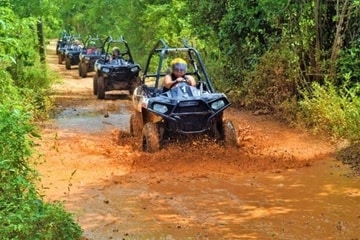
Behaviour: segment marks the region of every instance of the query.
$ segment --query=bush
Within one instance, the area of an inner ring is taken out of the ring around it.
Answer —
[[[64,208],[59,204],[53,204],[43,203],[35,187],[34,183],[38,177],[36,171],[32,168],[28,162],[29,158],[32,154],[32,149],[33,143],[32,138],[37,136],[33,126],[30,123],[31,116],[23,111],[23,107],[14,99],[9,103],[1,103],[0,106],[0,178],[0,239],[61,239],[79,239],[82,233],[81,229],[73,219],[72,215],[65,212]],[[16,95],[16,90],[11,91]],[[12,90],[10,86],[8,90]]]
[[[296,55],[289,49],[284,47],[279,47],[279,49],[274,49],[268,52],[261,57],[259,62],[253,70],[246,73],[245,78],[238,91],[240,95],[236,97],[241,99],[241,104],[246,108],[250,110],[255,110],[264,113],[268,113],[273,115],[278,119],[287,122],[292,122],[295,118],[298,106],[297,101],[297,85],[300,80],[299,68],[298,68]]]
[[[81,238],[82,231],[78,224],[74,221],[73,216],[65,211],[63,206],[59,203],[55,204],[44,203],[36,189],[35,183],[38,179],[38,174],[31,166],[29,160],[33,153],[33,138],[38,136],[31,122],[42,113],[46,113],[50,105],[46,93],[50,86],[51,82],[45,66],[39,62],[39,55],[36,50],[36,35],[34,31],[35,19],[18,19],[14,13],[8,8],[0,7],[2,17],[0,31],[0,123],[0,239],[36,239],[73,240]]]
[[[358,123],[360,116],[360,99],[359,95],[360,91],[360,83],[349,89],[344,86],[340,87],[339,91],[331,82],[326,81],[325,85],[321,85],[315,82],[312,85],[308,91],[303,92],[304,99],[300,102],[301,110],[300,117],[302,121],[304,121],[305,125],[313,129],[317,132],[327,132],[336,138],[344,138],[354,142],[360,140],[360,127]]]
[[[58,240],[73,240],[80,239],[82,232],[79,226],[74,222],[73,217],[70,213],[65,212],[63,207],[60,203],[54,204],[43,203],[40,199],[33,199],[30,197],[22,200],[20,205],[7,204],[1,212],[0,218],[1,224],[0,226],[2,230],[0,234],[1,239],[8,240],[22,239],[47,240],[51,239]]]

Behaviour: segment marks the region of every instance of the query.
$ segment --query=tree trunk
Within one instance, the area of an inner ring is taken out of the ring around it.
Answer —
[[[43,32],[43,27],[41,19],[38,19],[37,24],[37,34],[38,38],[39,50],[40,59],[42,63],[45,63],[45,48]]]
[[[336,74],[336,70],[337,66],[336,62],[340,51],[343,45],[343,33],[344,27],[346,24],[347,17],[349,13],[350,9],[350,0],[345,0],[342,6],[342,9],[340,15],[336,17],[338,17],[338,21],[334,38],[331,55],[330,62],[330,76],[334,77],[335,79]],[[338,7],[339,5],[339,0],[337,3]]]
[[[315,3],[314,13],[315,23],[315,33],[316,35],[315,40],[314,59],[314,65],[312,66],[313,68],[314,79],[318,82],[319,82],[321,77],[321,73],[319,67],[321,60],[320,61],[321,47],[321,26],[320,17],[321,11],[320,0],[316,0]]]

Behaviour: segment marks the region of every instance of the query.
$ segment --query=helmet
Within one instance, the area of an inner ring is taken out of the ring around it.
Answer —
[[[173,71],[182,71],[186,72],[187,68],[187,63],[184,59],[180,58],[176,58],[172,60],[170,64]]]
[[[95,41],[90,41],[89,44],[91,46],[95,46],[96,45]]]
[[[118,47],[113,47],[112,49],[112,53],[115,55],[120,55],[120,51]]]

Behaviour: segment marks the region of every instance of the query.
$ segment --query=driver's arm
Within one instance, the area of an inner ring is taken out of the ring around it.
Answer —
[[[171,87],[174,83],[174,82],[171,77],[170,74],[166,74],[168,75],[165,75],[163,84],[165,88],[170,89]]]
[[[194,79],[191,75],[187,75],[184,77],[180,77],[173,81],[170,75],[169,74],[164,77],[164,82],[163,84],[165,88],[169,89],[177,83],[179,82],[183,82],[187,83],[187,84],[192,86],[196,86],[196,83]]]
[[[188,84],[192,86],[196,86],[196,82],[193,76],[189,75],[186,75],[185,77],[187,81],[187,85]]]

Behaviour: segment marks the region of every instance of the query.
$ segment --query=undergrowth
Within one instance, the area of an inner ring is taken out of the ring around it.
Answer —
[[[82,233],[80,226],[74,220],[73,215],[65,211],[63,206],[59,203],[52,204],[44,202],[41,197],[36,188],[36,183],[38,180],[38,175],[36,170],[32,168],[29,160],[33,153],[33,139],[38,136],[32,124],[30,124],[31,117],[28,113],[24,112],[21,104],[12,102],[11,105],[3,102],[0,106],[0,169],[0,200],[1,204],[0,209],[0,239],[8,240],[21,239],[54,239],[58,240],[79,239]]]
[[[45,117],[51,105],[47,93],[52,83],[52,78],[44,63],[41,63],[36,45],[37,37],[33,27],[37,20],[30,18],[19,19],[14,12],[1,6],[0,11],[2,15],[0,31],[0,142],[0,240],[22,240],[26,239],[37,240],[76,240],[81,238],[82,230],[71,213],[66,212],[64,206],[60,203],[48,203],[43,200],[36,187],[40,179],[31,161],[35,153],[34,140],[40,137],[35,127],[34,122]]]
[[[351,143],[347,147],[340,149],[336,155],[337,159],[348,165],[359,175],[360,173],[360,127],[359,123],[360,115],[360,85],[359,83],[349,88],[345,84],[341,87],[335,87],[331,82],[326,81],[324,85],[313,83],[310,90],[303,92],[304,99],[300,103],[301,108],[300,115],[300,121],[316,133],[320,133],[325,132],[330,134],[334,139],[346,139]]]
[[[359,123],[360,115],[360,84],[348,89],[346,86],[339,88],[336,87],[328,81],[323,86],[315,82],[313,83],[311,88],[303,92],[304,99],[299,103],[301,108],[300,115],[300,119],[307,127],[312,129],[316,132],[326,132],[331,134],[335,138],[343,138],[355,143],[360,140],[360,127]]]

